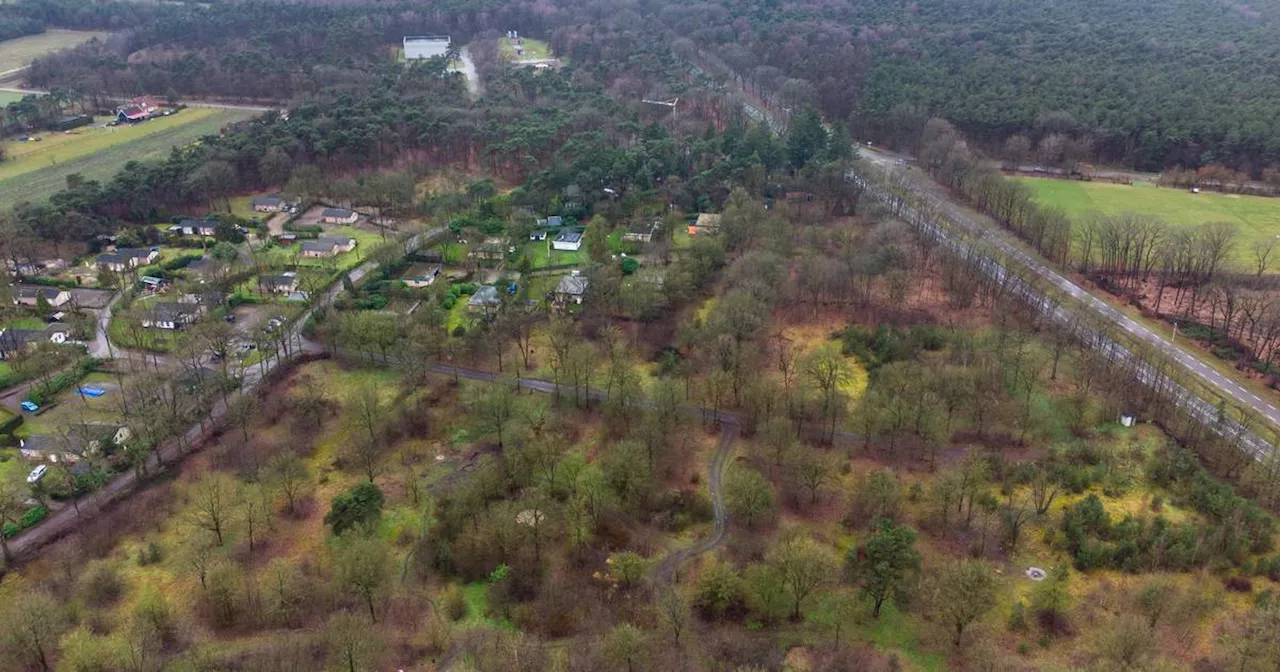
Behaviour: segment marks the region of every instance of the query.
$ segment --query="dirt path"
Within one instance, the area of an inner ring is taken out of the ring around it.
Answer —
[[[652,575],[655,585],[662,587],[670,586],[678,577],[678,572],[682,564],[689,559],[710,551],[724,544],[729,536],[727,511],[725,507],[723,489],[724,475],[733,452],[733,445],[739,431],[735,417],[732,422],[723,422],[719,442],[708,464],[708,492],[712,501],[714,516],[714,525],[710,536],[690,546],[673,551],[666,556],[653,568]]]

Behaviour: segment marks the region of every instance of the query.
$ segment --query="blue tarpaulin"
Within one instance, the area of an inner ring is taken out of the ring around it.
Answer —
[[[92,387],[80,387],[79,392],[85,396],[94,397],[102,397],[106,392],[106,390],[102,388]]]

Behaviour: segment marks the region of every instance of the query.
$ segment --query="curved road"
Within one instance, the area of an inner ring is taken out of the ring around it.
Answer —
[[[728,517],[724,501],[723,486],[724,475],[733,451],[733,444],[739,432],[737,418],[721,415],[722,428],[719,442],[708,464],[708,491],[713,505],[714,525],[710,536],[690,546],[670,552],[653,568],[652,574],[653,580],[658,587],[668,586],[673,582],[681,565],[687,560],[712,550],[724,544],[728,538]]]

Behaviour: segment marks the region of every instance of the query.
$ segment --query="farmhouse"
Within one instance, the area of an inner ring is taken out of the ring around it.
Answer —
[[[51,307],[60,307],[71,300],[71,293],[62,288],[37,285],[29,285],[25,284],[14,286],[13,299],[15,305],[37,306],[41,296]]]
[[[292,272],[286,272],[278,275],[265,275],[260,278],[259,283],[264,291],[277,294],[290,294],[297,290],[299,281],[296,273]]]
[[[354,211],[342,208],[324,208],[322,215],[322,222],[332,224],[354,224],[358,219],[359,215]]]
[[[141,320],[141,325],[146,328],[157,328],[169,330],[174,330],[182,328],[194,322],[205,310],[203,306],[195,303],[173,302],[154,303],[144,313]]]
[[[571,275],[562,277],[557,286],[554,293],[556,303],[560,305],[571,303],[579,305],[583,302],[589,285],[589,280],[575,272]]]
[[[159,113],[161,105],[151,96],[141,96],[133,99],[116,110],[117,121],[125,123],[136,123],[147,119]]]
[[[442,57],[447,54],[451,45],[451,38],[447,36],[404,36],[403,41],[405,60],[423,60],[435,57]]]
[[[642,219],[631,222],[626,232],[623,233],[622,240],[632,242],[647,243],[651,242],[653,236],[659,227],[658,222],[652,221],[647,221]]]
[[[581,232],[571,231],[567,231],[559,234],[553,239],[552,244],[553,249],[563,251],[576,251],[581,248],[583,236]]]
[[[283,199],[277,196],[269,196],[265,197],[254,198],[251,202],[252,209],[256,212],[279,212],[284,209],[285,203]]]
[[[37,343],[46,341],[57,344],[66,343],[70,329],[64,325],[56,324],[41,330],[12,328],[6,328],[0,329],[0,360],[7,359],[11,356]]]
[[[439,275],[442,269],[438,263],[434,265],[416,265],[408,269],[401,279],[409,288],[421,288],[431,286]]]
[[[687,228],[690,236],[696,235],[700,231],[706,234],[715,234],[719,232],[721,215],[712,213],[700,213],[695,223]]]

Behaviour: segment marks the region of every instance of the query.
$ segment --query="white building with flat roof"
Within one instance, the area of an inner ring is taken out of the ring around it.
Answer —
[[[406,60],[422,60],[440,56],[445,56],[451,46],[451,40],[449,36],[405,36],[402,41]]]

